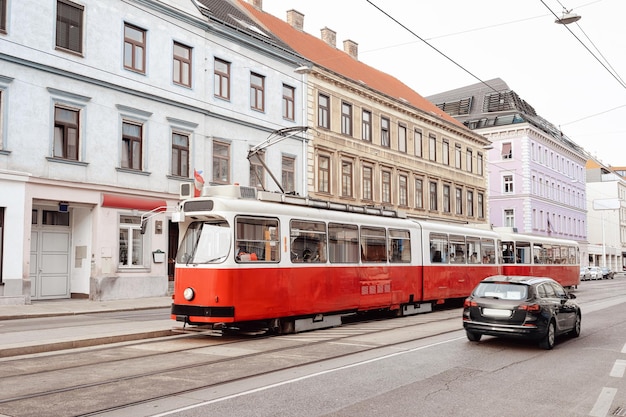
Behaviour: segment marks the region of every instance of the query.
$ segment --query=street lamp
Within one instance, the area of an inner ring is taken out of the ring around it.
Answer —
[[[566,25],[569,24],[576,22],[582,18],[578,15],[574,13],[572,13],[572,10],[567,10],[565,8],[561,17],[556,19],[554,23]]]

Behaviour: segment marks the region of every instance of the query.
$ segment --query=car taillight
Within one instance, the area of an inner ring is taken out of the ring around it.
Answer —
[[[472,300],[468,299],[467,298],[464,302],[464,308],[475,307],[479,306],[478,305],[478,303]]]
[[[518,307],[519,310],[524,310],[530,312],[537,312],[541,310],[541,306],[540,305],[535,303],[536,304],[523,304]]]

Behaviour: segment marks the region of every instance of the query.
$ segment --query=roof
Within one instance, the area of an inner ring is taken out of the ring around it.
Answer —
[[[517,283],[521,284],[534,285],[539,283],[548,281],[553,282],[554,280],[550,278],[546,277],[523,276],[509,275],[494,275],[496,276],[491,276],[484,279],[480,282],[506,282]]]
[[[236,0],[241,5],[268,30],[288,44],[291,48],[307,59],[317,65],[356,82],[361,83],[376,91],[407,103],[429,114],[437,117],[455,125],[464,127],[462,123],[446,113],[402,82],[396,78],[359,61],[343,51],[329,45],[324,41],[305,32],[295,29],[288,23],[255,7],[244,0]]]
[[[466,99],[470,104],[462,109],[467,111],[457,116],[458,120],[462,122],[471,129],[478,129],[487,127],[507,125],[526,122],[544,132],[558,142],[580,154],[581,156],[586,157],[585,151],[558,128],[547,120],[539,115],[532,106],[522,99],[500,78],[490,80],[447,91],[427,97],[440,108],[445,109],[445,103]]]
[[[248,14],[237,6],[237,4],[232,2],[238,0],[195,0],[199,6],[200,12],[209,19],[229,26],[234,29],[252,36],[260,40],[274,45],[293,53],[293,50],[279,38],[272,33],[261,28],[255,20],[251,18]]]

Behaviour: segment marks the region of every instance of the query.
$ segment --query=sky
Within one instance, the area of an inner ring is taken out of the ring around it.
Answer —
[[[327,27],[337,32],[337,47],[342,49],[344,40],[349,39],[357,43],[360,61],[394,76],[424,97],[499,77],[541,116],[562,130],[564,134],[606,165],[626,167],[626,23],[626,0],[529,0],[518,1],[488,0],[442,0],[438,1],[374,0],[263,0],[263,10],[286,21],[287,10],[294,9],[304,14],[304,31],[319,38],[321,28]],[[567,26],[555,23],[556,16],[560,18],[565,9],[582,17],[579,21]]]

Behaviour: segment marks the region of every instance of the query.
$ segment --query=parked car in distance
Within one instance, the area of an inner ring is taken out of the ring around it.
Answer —
[[[479,342],[483,335],[537,340],[543,349],[553,349],[557,335],[568,334],[574,337],[579,337],[581,329],[581,309],[575,301],[575,295],[569,293],[558,283],[551,278],[541,277],[496,275],[486,278],[479,283],[464,303],[462,318],[467,337],[471,342]]]
[[[602,278],[605,279],[614,279],[614,271],[611,270],[607,267],[601,267]]]
[[[583,281],[590,280],[591,278],[591,274],[588,268],[589,267],[580,267],[580,280]]]
[[[588,268],[591,276],[590,277],[591,280],[601,280],[602,278],[602,272],[600,268],[601,267],[593,266],[589,266]]]

